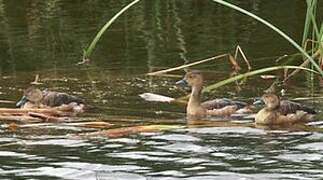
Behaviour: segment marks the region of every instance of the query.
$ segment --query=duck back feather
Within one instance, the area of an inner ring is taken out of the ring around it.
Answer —
[[[227,106],[237,106],[237,109],[241,109],[247,106],[247,103],[239,101],[232,100],[227,98],[219,98],[215,99],[203,102],[202,104],[201,102],[201,106],[208,110],[217,109],[223,108]]]
[[[287,100],[283,100],[280,102],[280,106],[279,110],[281,114],[286,115],[292,113],[296,113],[298,111],[302,111],[306,112],[310,114],[316,114],[316,111],[313,109],[302,104],[295,102]]]
[[[78,104],[84,104],[84,101],[81,99],[75,96],[67,94],[67,93],[56,92],[50,91],[44,91],[43,94],[42,104],[52,107],[59,106],[65,104],[69,104],[73,102],[77,103]]]

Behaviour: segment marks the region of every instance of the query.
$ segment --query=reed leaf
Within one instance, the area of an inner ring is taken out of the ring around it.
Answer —
[[[322,23],[320,30],[320,34],[318,40],[318,44],[320,45],[318,45],[320,52],[321,57],[323,57],[323,25]]]
[[[213,1],[228,7],[255,19],[256,20],[267,26],[273,30],[285,39],[299,51],[307,58],[309,59],[312,64],[322,77],[323,77],[323,71],[320,67],[310,55],[300,46],[292,39],[289,36],[272,24],[258,16],[243,9],[237,6],[222,0],[211,0]]]
[[[312,23],[314,32],[317,39],[319,38],[319,31],[316,20],[316,13],[317,5],[316,0],[313,0],[311,9],[310,10],[310,16]]]
[[[252,71],[242,74],[226,79],[211,85],[210,85],[203,89],[203,92],[208,92],[213,90],[224,85],[231,83],[244,78],[255,75],[271,71],[273,71],[281,69],[298,69],[307,71],[315,73],[319,73],[318,72],[307,68],[296,66],[276,66],[272,67],[264,68]]]
[[[103,34],[111,25],[114,22],[125,12],[134,5],[140,1],[141,0],[134,0],[134,1],[130,3],[126,6],[123,8],[110,19],[101,29],[97,34],[89,46],[84,52],[83,55],[83,59],[88,59],[91,55],[93,51],[94,50],[97,43],[100,39]]]
[[[311,27],[311,23],[313,19],[313,10],[315,3],[316,5],[316,0],[306,0],[307,6],[307,10],[305,20],[304,28],[303,32],[303,36],[302,43],[304,47],[306,42],[306,41],[309,35],[310,27]]]

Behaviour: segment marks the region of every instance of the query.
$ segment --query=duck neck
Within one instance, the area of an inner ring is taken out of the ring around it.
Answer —
[[[201,96],[202,86],[193,86],[192,88],[192,92],[190,96],[190,98],[188,104],[189,107],[197,107],[201,106],[201,99],[200,101]]]
[[[269,107],[265,107],[265,110],[268,111],[278,111],[279,110],[279,106],[273,106],[275,107],[270,106]]]

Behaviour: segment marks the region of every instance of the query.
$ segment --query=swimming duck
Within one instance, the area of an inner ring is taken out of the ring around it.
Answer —
[[[279,110],[278,111],[283,115],[291,114],[292,113],[296,113],[298,111],[302,111],[306,112],[310,114],[316,114],[316,112],[315,110],[300,103],[295,102],[288,100],[280,100]],[[259,98],[261,99],[255,99],[254,105],[264,105],[265,103],[263,99],[264,98]],[[266,93],[269,94],[274,94],[272,93]]]
[[[195,70],[193,71],[187,72],[183,79],[175,83],[178,85],[187,86],[191,86],[192,90],[186,110],[187,114],[193,116],[213,115],[218,116],[228,116],[232,114],[237,112],[237,110],[242,110],[243,108],[247,108],[247,104],[243,102],[231,100],[226,98],[219,98],[212,100],[204,102],[201,102],[201,92],[203,88],[203,77],[201,73],[201,72]]]
[[[266,106],[262,109],[256,114],[255,121],[256,124],[272,125],[287,124],[293,124],[299,122],[305,122],[309,121],[313,119],[313,114],[310,114],[305,111],[301,110],[296,110],[292,108],[282,110],[280,100],[278,96],[274,94],[268,93],[270,94],[265,94],[261,97],[264,102]],[[285,106],[287,105],[282,105]]]
[[[24,91],[24,95],[22,97],[16,104],[17,107],[26,108],[35,108],[50,107],[54,107],[61,106],[61,105],[73,103],[77,105],[81,104],[85,104],[83,100],[75,96],[70,95],[66,93],[45,90],[43,91],[37,88],[32,86],[33,87],[30,87]]]

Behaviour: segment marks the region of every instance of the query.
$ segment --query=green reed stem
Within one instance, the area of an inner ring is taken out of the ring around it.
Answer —
[[[105,31],[110,27],[112,23],[118,19],[121,15],[134,5],[140,1],[141,0],[134,0],[134,1],[130,3],[126,6],[123,8],[108,21],[101,29],[97,34],[91,43],[89,47],[85,50],[83,55],[83,59],[86,59],[90,57],[93,51],[94,50],[97,43]]]
[[[226,79],[211,85],[210,85],[203,89],[203,92],[208,92],[212,90],[222,86],[236,81],[247,77],[259,74],[266,72],[273,71],[281,69],[298,69],[307,71],[315,73],[319,74],[318,73],[318,72],[307,68],[296,66],[276,66],[272,67],[264,68],[252,71],[242,74]]]
[[[287,40],[289,42],[299,51],[308,59],[309,59],[312,64],[322,77],[323,77],[323,71],[320,67],[310,55],[300,46],[292,39],[289,36],[279,29],[272,24],[256,15],[249,12],[237,6],[222,0],[211,0],[213,1],[228,7],[235,10],[239,11],[239,12],[244,14],[255,19],[256,20],[267,26],[276,32],[281,36]]]

